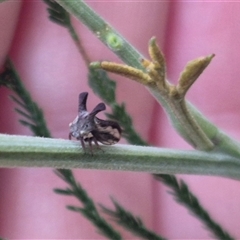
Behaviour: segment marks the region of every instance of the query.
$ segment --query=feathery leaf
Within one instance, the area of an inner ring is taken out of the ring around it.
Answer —
[[[115,207],[115,210],[111,210],[101,205],[103,211],[114,219],[116,222],[136,235],[140,236],[142,238],[154,240],[164,240],[166,239],[149,230],[145,227],[141,219],[138,217],[133,216],[131,212],[126,211],[123,207],[114,200],[112,198],[112,201]]]
[[[211,218],[209,214],[201,205],[198,200],[196,196],[191,193],[186,184],[182,179],[179,183],[177,180],[174,176],[162,174],[154,174],[155,179],[162,182],[166,185],[172,189],[171,193],[179,203],[183,205],[188,208],[191,213],[193,213],[196,217],[200,219],[208,229],[210,231],[219,239],[226,240],[233,240],[235,239],[217,223]]]

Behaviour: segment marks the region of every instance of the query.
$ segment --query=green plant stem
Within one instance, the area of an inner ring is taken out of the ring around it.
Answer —
[[[86,66],[88,66],[90,64],[90,60],[88,55],[85,50],[85,49],[82,44],[82,40],[80,39],[72,25],[72,23],[68,28],[71,36],[75,43],[83,59]]]
[[[240,163],[238,159],[221,154],[215,153],[209,153],[198,151],[189,151],[164,149],[153,147],[147,147],[123,145],[107,146],[101,146],[103,151],[96,149],[93,156],[90,154],[84,154],[79,142],[59,139],[53,139],[33,137],[10,135],[0,134],[0,167],[42,167],[65,168],[79,168],[98,169],[126,171],[141,171],[155,173],[180,174],[218,175],[238,179],[240,178]]]
[[[55,0],[62,6],[70,13],[78,19],[90,29],[96,36],[98,38],[108,47],[114,52],[126,63],[130,65],[138,68],[144,70],[139,60],[144,57],[138,52],[117,32],[104,20],[94,11],[82,0],[73,0],[69,1],[63,0]]]
[[[99,16],[85,3],[81,0],[73,0],[69,1],[65,0],[55,0],[57,2],[89,28],[101,41],[123,61],[127,64],[133,67],[143,70],[140,60],[144,58],[135,48],[131,45],[117,32],[106,22]],[[217,128],[210,122],[193,106],[189,103],[186,103],[191,113],[198,123],[201,128],[209,138],[218,145],[215,151],[222,152],[229,154],[236,157],[240,157],[240,144],[236,141],[231,138]],[[159,92],[157,92],[155,88],[150,88],[148,88],[152,94],[161,104],[165,109],[169,116],[172,121],[173,125],[180,134],[182,136],[186,135],[181,125],[176,120],[172,110],[169,106],[163,99]]]

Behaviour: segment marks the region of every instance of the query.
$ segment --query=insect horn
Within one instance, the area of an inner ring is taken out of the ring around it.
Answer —
[[[105,110],[106,108],[106,107],[104,103],[100,103],[92,110],[93,111],[89,114],[93,117],[98,113],[101,111]]]
[[[83,92],[79,94],[79,101],[78,112],[80,113],[84,111],[87,111],[86,105],[88,94],[88,92]]]

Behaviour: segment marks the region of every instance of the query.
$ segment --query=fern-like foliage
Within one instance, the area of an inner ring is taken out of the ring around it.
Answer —
[[[83,207],[67,206],[68,209],[76,212],[80,212],[83,215],[88,219],[97,227],[101,234],[110,239],[114,239],[118,240],[122,239],[121,235],[115,230],[113,228],[110,224],[106,222],[104,218],[101,217],[94,203],[87,193],[82,187],[79,182],[77,183],[73,175],[72,171],[64,169],[59,169],[55,171],[57,175],[69,185],[70,186],[66,190],[62,189],[55,189],[54,191],[59,194],[68,195],[72,195],[74,196],[82,203]]]
[[[110,105],[116,103],[115,90],[116,92],[116,83],[114,80],[110,79],[106,71],[100,69],[98,70],[95,69],[90,67],[89,69],[88,78],[88,82],[90,87],[91,87],[95,94],[97,94],[106,104]]]
[[[62,26],[69,28],[70,23],[71,24],[70,20],[70,16],[68,12],[60,5],[54,1],[52,0],[43,0],[48,6],[47,10],[49,14],[49,19],[54,22]]]
[[[14,91],[17,96],[10,96],[11,98],[17,105],[15,109],[20,115],[22,118],[18,121],[22,124],[31,129],[31,130],[36,136],[47,137],[51,137],[50,132],[47,127],[42,110],[38,106],[33,100],[30,94],[25,87],[21,81],[19,76],[15,70],[13,63],[8,59],[5,64],[5,69],[0,75],[0,86],[4,86]]]
[[[88,66],[90,62],[89,58],[84,48],[83,48],[81,40],[75,30],[72,24],[71,18],[69,14],[63,7],[53,0],[42,0],[48,5],[47,10],[49,14],[49,19],[53,22],[61,26],[66,28],[69,32],[77,47],[86,65]]]
[[[166,239],[158,235],[154,232],[147,229],[144,225],[141,219],[138,217],[133,216],[129,211],[127,211],[119,204],[113,199],[112,200],[112,201],[115,207],[115,210],[112,210],[102,205],[101,206],[104,212],[113,218],[117,223],[130,231],[136,235],[142,237],[140,238],[155,240],[166,240]]]
[[[203,222],[206,227],[214,234],[217,239],[228,240],[233,240],[235,239],[217,223],[211,218],[209,214],[201,205],[199,201],[196,196],[191,193],[188,187],[184,181],[182,180],[178,182],[176,178],[174,176],[162,174],[155,174],[154,176],[156,180],[163,182],[166,185],[172,189],[171,194],[175,197],[176,201],[188,208],[191,213],[192,213]]]

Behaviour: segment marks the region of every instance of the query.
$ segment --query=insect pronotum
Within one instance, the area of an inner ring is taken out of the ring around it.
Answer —
[[[96,117],[97,113],[106,109],[105,103],[99,103],[90,113],[87,111],[86,104],[88,95],[87,91],[79,94],[78,116],[74,120],[73,122],[69,124],[70,129],[69,136],[70,140],[72,136],[80,141],[85,152],[86,148],[85,143],[86,141],[89,145],[92,154],[92,141],[99,148],[98,142],[107,145],[111,145],[115,144],[120,140],[121,136],[121,128],[117,122],[106,120],[102,120]]]

